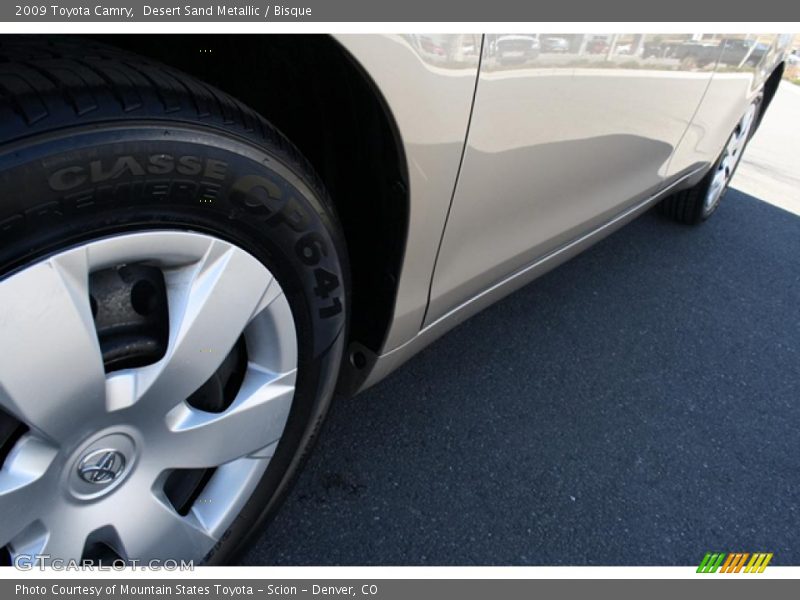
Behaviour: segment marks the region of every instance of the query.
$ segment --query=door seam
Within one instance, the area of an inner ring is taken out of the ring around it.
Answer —
[[[450,200],[440,238],[437,248],[432,271],[430,277],[425,308],[420,326],[420,330],[424,329],[425,324],[431,304],[432,288],[444,239],[461,175],[464,160],[468,146],[469,138],[479,82],[481,77],[481,71],[485,38],[485,34],[481,34],[481,37],[475,81],[462,148],[461,154],[457,169]]]

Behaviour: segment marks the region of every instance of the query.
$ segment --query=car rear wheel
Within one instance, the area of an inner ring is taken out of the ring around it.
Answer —
[[[718,159],[702,180],[692,187],[678,192],[664,199],[659,205],[659,212],[680,222],[688,224],[697,224],[709,218],[717,209],[741,160],[744,151],[757,125],[761,103],[760,96],[750,104],[729,138]]]
[[[35,561],[37,556],[91,561],[173,559],[215,564],[228,561],[274,513],[316,435],[331,398],[342,355],[347,313],[347,261],[336,217],[322,184],[296,149],[256,113],[215,89],[161,65],[99,45],[21,41],[4,43],[0,55],[0,177],[4,193],[0,205],[0,337],[8,347],[0,366],[0,544],[5,561]]]

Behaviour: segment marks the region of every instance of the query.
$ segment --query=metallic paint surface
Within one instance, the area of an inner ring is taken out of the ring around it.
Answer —
[[[579,54],[575,52],[543,53],[524,67],[504,65],[484,55],[466,155],[433,281],[426,325],[441,317],[463,301],[565,243],[598,226],[659,189],[665,182],[665,175],[672,153],[686,130],[711,79],[713,64],[703,69],[686,67],[678,59],[646,59],[626,54]],[[642,45],[652,36],[638,36]]]
[[[724,52],[713,78],[684,138],[675,153],[670,166],[670,172],[677,172],[694,164],[714,162],[731,133],[732,128],[741,116],[750,102],[783,57],[790,40],[774,34],[758,34],[754,36],[757,41],[769,45],[770,50],[757,65],[740,67],[725,65],[726,58]]]
[[[382,355],[376,363],[362,387],[363,390],[377,383],[399,367],[418,352],[462,322],[585,250],[637,217],[650,208],[662,198],[685,181],[694,180],[701,171],[699,169],[687,173],[666,188],[631,207],[604,224],[542,257],[465,301],[447,313],[423,328],[418,335],[405,344]]]
[[[706,49],[708,62],[675,58],[660,35],[608,35],[609,47],[598,52],[592,41],[595,35],[568,36],[567,50],[534,53],[512,63],[498,54],[496,40],[484,35],[479,76],[474,36],[336,36],[379,86],[400,128],[410,169],[410,219],[408,240],[393,321],[386,344],[362,388],[372,385],[455,325],[610,234],[678,187],[694,184],[715,159],[749,102],[785,54],[792,36],[748,35],[769,48],[757,65],[728,65],[720,33],[710,41],[687,35]],[[436,48],[460,48],[459,52],[441,52]]]
[[[398,126],[408,161],[410,194],[409,231],[392,324],[385,343],[385,349],[396,347],[414,337],[420,330],[428,298],[429,285],[438,247],[444,227],[463,150],[477,74],[480,36],[452,35],[429,36],[421,43],[418,36],[374,35],[341,35],[335,37],[356,59],[373,79],[385,97]],[[446,55],[456,45],[461,48],[471,42],[474,49]],[[445,56],[431,50],[444,48]]]

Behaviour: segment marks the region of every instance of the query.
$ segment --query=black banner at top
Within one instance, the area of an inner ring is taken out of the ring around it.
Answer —
[[[536,1],[504,0],[413,0],[391,1],[363,0],[304,0],[279,3],[256,0],[69,0],[4,0],[0,5],[0,22],[300,22],[598,22],[757,22],[800,21],[800,3],[783,0],[658,0],[651,2],[636,0],[544,0]]]

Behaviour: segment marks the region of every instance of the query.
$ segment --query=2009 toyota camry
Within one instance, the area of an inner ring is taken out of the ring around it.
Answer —
[[[699,224],[718,210],[731,177],[778,86],[790,37],[777,35],[488,35],[218,36],[0,37],[0,414],[0,547],[6,563],[24,557],[92,560],[177,559],[224,563],[274,514],[319,430],[334,392],[349,395],[372,385],[455,324],[569,258],[651,207],[684,224]]]

